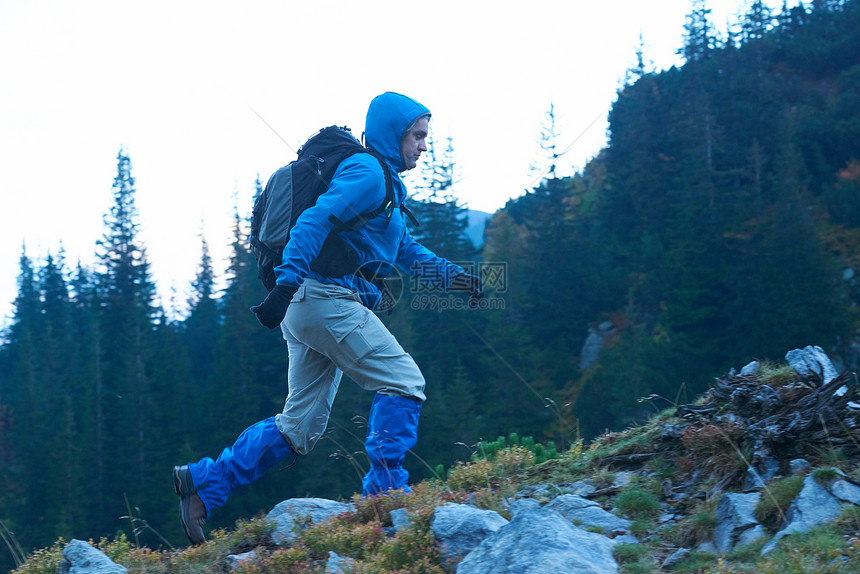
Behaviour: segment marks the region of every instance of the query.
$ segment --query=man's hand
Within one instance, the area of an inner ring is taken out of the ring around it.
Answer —
[[[473,309],[477,308],[481,299],[484,297],[484,292],[483,283],[480,277],[464,273],[460,273],[452,278],[450,288],[456,290],[470,293],[469,307]]]
[[[281,284],[277,284],[269,293],[265,300],[261,303],[251,308],[262,325],[270,329],[276,329],[284,319],[288,307],[297,288]]]

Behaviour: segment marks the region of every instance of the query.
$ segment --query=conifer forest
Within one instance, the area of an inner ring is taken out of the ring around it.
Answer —
[[[412,230],[419,241],[437,253],[482,274],[488,291],[481,309],[469,310],[463,296],[430,290],[402,275],[402,294],[392,313],[380,315],[425,373],[428,399],[422,412],[418,446],[405,464],[417,481],[470,456],[475,443],[513,432],[562,447],[640,422],[657,408],[693,399],[717,377],[752,360],[780,361],[787,350],[818,344],[845,369],[857,369],[860,354],[860,1],[816,0],[774,12],[755,0],[738,22],[718,34],[703,0],[693,1],[682,46],[685,65],[655,72],[641,52],[610,109],[608,144],[578,174],[556,178],[554,166],[562,160],[548,134],[546,178],[492,215],[478,245],[467,235],[467,207],[457,199],[453,141],[434,142],[410,204],[423,225]],[[229,267],[215,270],[204,238],[186,312],[176,317],[159,306],[145,246],[139,240],[132,157],[121,149],[94,266],[72,265],[60,250],[38,261],[21,252],[13,319],[0,340],[0,531],[28,550],[63,539],[136,534],[149,545],[184,544],[171,477],[172,466],[216,454],[250,424],[281,411],[287,391],[287,351],[279,332],[262,328],[248,308],[266,297],[247,240],[250,206],[237,206]],[[286,468],[276,467],[252,488],[241,489],[210,517],[210,525],[228,527],[239,517],[253,518],[288,497],[350,498],[368,464],[362,448],[371,395],[344,378],[326,435],[313,452]],[[246,182],[260,191],[265,181]]]

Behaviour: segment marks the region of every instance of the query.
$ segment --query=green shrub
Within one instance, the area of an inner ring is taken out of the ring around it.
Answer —
[[[430,525],[433,514],[433,508],[427,508],[415,512],[411,517],[410,525],[399,532],[393,537],[385,540],[374,555],[369,557],[365,562],[365,567],[359,571],[376,572],[395,572],[403,574],[444,574],[444,570],[440,567],[441,559]]]
[[[36,550],[29,555],[26,562],[18,567],[14,572],[16,574],[56,574],[63,559],[62,551],[68,542],[61,538],[48,548]]]
[[[829,467],[824,468],[819,468],[813,471],[812,476],[821,485],[825,486],[837,480],[840,476],[839,472],[835,468]]]
[[[303,547],[292,547],[294,548],[277,549],[269,556],[260,561],[259,566],[261,572],[276,572],[284,574],[296,574],[309,572],[311,567],[312,561],[307,549]]]
[[[795,533],[783,538],[772,553],[768,557],[768,561],[760,571],[766,574],[798,574],[813,573],[852,574],[860,571],[860,556],[844,537],[829,527],[817,527],[805,533]]]
[[[616,507],[623,515],[634,519],[654,517],[660,512],[660,504],[656,496],[651,492],[637,485],[634,485],[624,489],[616,496],[614,501]]]
[[[498,485],[502,481],[510,478],[520,471],[534,464],[535,456],[532,452],[521,446],[515,445],[499,451],[490,459],[480,459],[465,464],[459,463],[449,472],[448,483],[451,488],[458,490],[466,490],[477,487],[492,487]]]
[[[623,574],[649,574],[654,571],[656,565],[648,550],[647,546],[640,544],[619,544],[613,548],[614,555],[620,566],[620,572]]]
[[[785,513],[791,503],[803,488],[804,476],[798,475],[774,481],[767,485],[755,510],[755,517],[761,524],[772,531],[777,530],[784,521]]]
[[[517,433],[511,433],[507,439],[501,435],[494,441],[481,441],[478,445],[477,452],[472,456],[472,460],[475,461],[483,459],[492,460],[500,453],[512,447],[520,447],[531,452],[534,456],[534,462],[538,464],[561,457],[554,442],[550,441],[545,445],[538,443],[530,436],[520,438]]]
[[[694,546],[702,542],[712,538],[717,525],[716,517],[714,511],[701,511],[694,514],[685,519],[682,523],[682,534],[685,545]]]
[[[344,521],[339,521],[335,518],[310,527],[301,536],[302,541],[311,551],[314,557],[324,557],[329,551],[333,551],[340,555],[361,559],[377,551],[385,539],[385,532],[380,523],[375,520],[364,524],[350,524]]]
[[[768,362],[760,363],[758,377],[761,384],[776,388],[789,384],[797,380],[798,376],[794,369],[789,364],[784,364],[778,366]]]

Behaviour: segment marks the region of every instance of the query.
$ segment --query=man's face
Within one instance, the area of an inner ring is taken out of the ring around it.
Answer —
[[[429,129],[429,117],[422,117],[415,122],[410,129],[402,138],[400,148],[401,156],[405,170],[409,170],[415,168],[422,152],[427,151],[426,140]]]

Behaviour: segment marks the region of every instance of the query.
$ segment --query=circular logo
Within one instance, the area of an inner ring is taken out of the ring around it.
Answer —
[[[379,261],[372,261],[363,264],[356,272],[355,274],[373,284],[381,291],[381,301],[374,310],[377,314],[390,314],[395,305],[401,300],[405,290],[405,279],[403,274],[400,269],[387,263]],[[380,268],[390,268],[391,270],[385,278],[381,277],[376,274]]]

